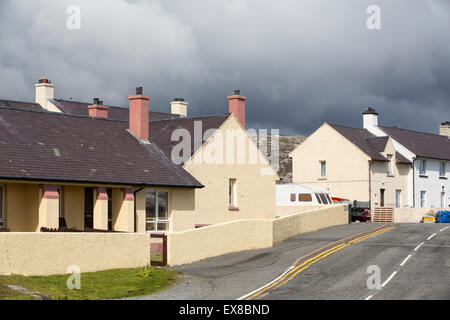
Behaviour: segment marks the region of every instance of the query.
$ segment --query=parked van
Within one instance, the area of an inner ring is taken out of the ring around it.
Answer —
[[[276,202],[277,206],[291,206],[314,205],[320,205],[333,204],[332,198],[327,190],[298,184],[277,184],[276,189]]]

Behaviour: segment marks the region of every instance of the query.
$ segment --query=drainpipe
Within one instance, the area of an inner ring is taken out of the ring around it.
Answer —
[[[372,189],[371,184],[371,166],[373,162],[370,159],[369,161],[368,173],[369,175],[369,205],[371,212],[371,217],[372,215],[372,208],[371,203],[372,205],[371,198]]]
[[[416,206],[415,201],[415,163],[416,159],[413,159],[412,167],[413,173],[413,208],[417,207]]]
[[[137,192],[138,192],[144,189],[144,187],[141,187],[139,188],[133,192],[134,198],[134,230],[135,234],[137,230],[137,219],[136,202],[136,196]]]

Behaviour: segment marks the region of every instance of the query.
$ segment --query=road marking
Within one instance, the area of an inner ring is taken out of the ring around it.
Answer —
[[[400,265],[401,266],[403,266],[409,259],[412,255],[413,254],[409,254],[403,261]]]
[[[267,286],[278,280],[295,267],[293,266],[291,266],[281,275],[269,283],[247,294],[237,299],[238,300],[242,300],[255,293],[262,289],[263,289]]]
[[[313,257],[305,261],[301,264],[297,266],[293,266],[289,269],[283,274],[266,285],[260,288],[255,290],[248,294],[238,299],[240,300],[245,299],[250,300],[259,296],[274,287],[278,288],[294,278],[301,272],[313,264],[330,255],[346,247],[382,233],[395,228],[395,226],[387,226],[389,227],[382,228],[363,236],[361,236],[352,240],[347,243],[343,243],[335,246],[325,251],[320,253]]]
[[[365,300],[369,300],[375,295],[371,295],[366,298],[365,299]]]
[[[415,251],[416,251],[425,243],[423,242],[419,244],[414,250]]]
[[[448,228],[450,228],[448,226],[440,230],[441,232],[447,229]]]
[[[436,233],[432,234],[429,238],[428,236],[427,240],[430,240],[437,234]]]
[[[388,278],[381,286],[381,288],[385,287],[392,279],[397,273],[397,271],[394,271]]]

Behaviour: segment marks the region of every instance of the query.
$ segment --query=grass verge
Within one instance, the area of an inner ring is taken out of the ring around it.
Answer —
[[[16,275],[8,276],[0,276],[0,299],[18,300],[29,299],[35,299],[30,295],[22,293],[9,289],[8,285],[15,285],[34,292],[39,292],[41,296],[45,296],[55,300],[85,300],[114,299],[144,295],[153,293],[164,289],[172,285],[176,280],[179,273],[175,271],[162,268],[152,267],[149,266],[144,268],[130,269],[120,269],[110,270],[81,274],[81,289],[67,289],[67,281],[70,275],[35,276],[20,276]]]

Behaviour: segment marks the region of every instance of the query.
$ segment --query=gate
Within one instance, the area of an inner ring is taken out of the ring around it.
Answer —
[[[393,223],[394,221],[394,208],[392,207],[375,207],[373,212],[372,215],[372,222],[388,222]]]
[[[154,266],[167,266],[167,236],[163,233],[150,233],[150,264]]]

